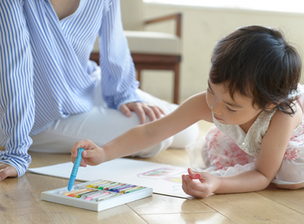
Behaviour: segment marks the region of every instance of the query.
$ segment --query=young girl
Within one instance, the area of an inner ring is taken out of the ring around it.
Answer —
[[[204,164],[198,164],[206,166],[205,172],[195,172],[188,168],[189,175],[183,175],[183,189],[187,194],[201,198],[206,197],[213,193],[231,193],[257,191],[266,188],[272,181],[279,187],[289,189],[296,189],[304,187],[304,134],[303,101],[300,97],[304,89],[299,83],[301,72],[301,59],[296,50],[285,41],[281,33],[275,29],[258,26],[247,26],[239,29],[222,39],[216,44],[212,58],[207,91],[194,95],[187,100],[174,112],[156,121],[136,127],[103,146],[99,147],[88,140],[81,141],[75,144],[71,150],[73,162],[80,146],[85,149],[81,166],[93,165],[138,152],[182,130],[200,120],[214,122],[215,127],[211,128],[204,140],[188,148],[198,151],[194,157],[203,157]],[[201,181],[192,180],[197,178]]]

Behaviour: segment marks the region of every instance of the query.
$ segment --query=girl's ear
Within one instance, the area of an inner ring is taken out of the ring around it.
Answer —
[[[271,110],[275,107],[278,106],[272,103],[268,103],[265,108],[266,111],[270,111]],[[281,102],[278,102],[279,105]]]

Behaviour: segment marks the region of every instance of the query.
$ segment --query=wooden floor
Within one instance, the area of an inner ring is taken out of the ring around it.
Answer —
[[[194,199],[190,200],[154,194],[150,197],[100,212],[95,212],[44,201],[40,200],[40,192],[50,190],[67,186],[69,180],[65,179],[34,174],[27,172],[22,178],[11,178],[4,181],[0,182],[0,224],[7,224],[22,223],[20,224],[35,223],[39,224],[56,223],[62,224],[69,223],[86,223],[91,224],[95,223],[112,224],[136,224],[147,223],[174,224],[185,223],[189,224],[208,223],[223,224],[236,223],[243,224],[252,223],[299,224],[304,223],[304,190],[280,190],[273,187],[258,192],[238,194],[214,195],[204,199]],[[148,161],[183,166],[189,166],[188,157],[184,149],[168,149],[157,156],[146,160]],[[70,156],[66,154],[51,154],[31,153],[32,159],[31,168],[70,161]],[[203,133],[208,126],[200,124]]]

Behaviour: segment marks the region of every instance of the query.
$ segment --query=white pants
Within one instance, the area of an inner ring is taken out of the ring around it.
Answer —
[[[119,111],[117,110],[107,108],[106,104],[102,98],[100,81],[97,82],[94,106],[91,110],[85,113],[69,116],[68,118],[59,120],[41,133],[32,137],[33,143],[29,150],[29,151],[53,153],[69,153],[72,146],[78,141],[85,139],[89,139],[99,146],[103,145],[135,126],[140,124],[138,116],[133,111],[131,117],[127,117]],[[181,132],[155,145],[133,155],[133,156],[146,157],[151,157],[170,147],[179,148],[184,148],[186,145],[196,141],[199,133],[199,129],[197,124],[194,124]],[[178,107],[177,105],[169,103],[140,90],[138,90],[139,96],[146,102],[150,104],[156,105],[163,109],[166,114],[170,113]],[[100,80],[100,69],[93,74],[96,79]],[[149,121],[148,116],[146,121]]]

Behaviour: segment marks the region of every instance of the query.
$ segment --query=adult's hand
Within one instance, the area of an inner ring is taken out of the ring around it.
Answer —
[[[7,164],[0,163],[0,181],[1,181],[7,178],[8,177],[17,177],[18,175],[17,171],[14,167]]]
[[[120,109],[121,112],[128,117],[132,116],[131,115],[131,111],[134,111],[139,117],[141,125],[142,124],[146,123],[146,116],[147,114],[151,121],[153,121],[161,117],[161,115],[165,115],[164,111],[160,108],[157,106],[151,105],[146,103],[138,102],[131,102],[133,103],[122,104],[119,109]]]

